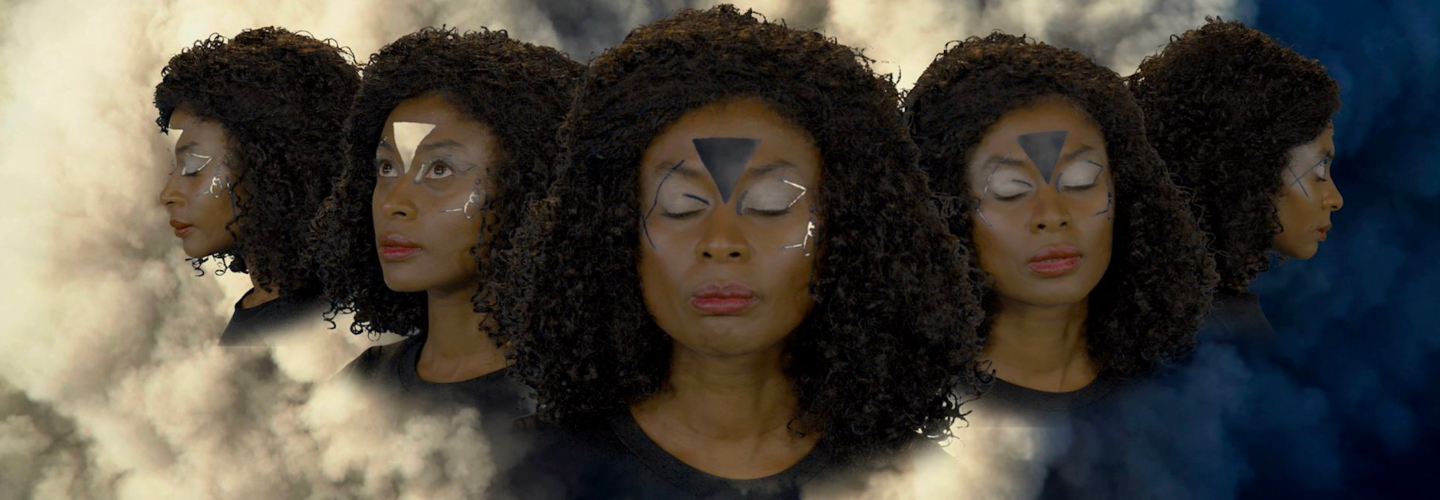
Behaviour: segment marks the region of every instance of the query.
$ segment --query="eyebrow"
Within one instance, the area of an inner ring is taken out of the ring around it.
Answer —
[[[1010,155],[1008,153],[1005,155],[993,155],[981,165],[982,168],[996,166],[1010,166],[1017,167],[1024,166],[1025,163],[1017,159],[1009,159]]]
[[[796,165],[785,160],[778,160],[762,166],[756,167],[751,170],[751,176],[760,176],[779,170],[789,168],[798,168]]]
[[[677,173],[689,178],[696,178],[700,177],[699,172],[693,167],[684,164],[684,159],[677,162],[660,161],[656,163],[652,170],[658,172],[670,172]]]
[[[1092,152],[1096,149],[1088,145],[1082,145],[1082,146],[1073,151],[1062,156],[1056,164],[1062,164],[1068,162],[1085,153]]]
[[[417,155],[421,151],[426,151],[447,148],[457,148],[462,147],[462,144],[452,139],[445,140],[419,146],[416,150]]]

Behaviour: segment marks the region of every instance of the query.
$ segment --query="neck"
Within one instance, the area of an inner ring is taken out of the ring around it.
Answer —
[[[742,439],[788,431],[787,427],[798,410],[793,384],[782,370],[783,348],[779,347],[759,353],[737,356],[714,356],[695,352],[676,343],[671,362],[670,374],[665,391],[635,406],[636,413],[662,414],[691,432],[711,438],[726,440]]]
[[[241,300],[241,309],[247,309],[252,308],[276,299],[280,296],[278,287],[272,284],[267,287],[262,287],[256,277],[253,273],[249,276],[252,283],[252,289]]]
[[[480,328],[484,315],[475,311],[470,298],[478,287],[478,282],[450,289],[434,289],[427,291],[427,320],[426,341],[421,351],[417,369],[422,380],[434,382],[453,382],[467,380],[495,372],[505,366],[504,351],[491,340]]]
[[[1092,382],[1097,374],[1086,349],[1087,345],[1084,330],[1088,301],[1056,306],[1042,306],[1009,300],[1002,297],[1000,310],[992,322],[984,350],[984,358],[990,360],[998,378],[1023,387],[1054,392],[1067,392],[1080,389]]]

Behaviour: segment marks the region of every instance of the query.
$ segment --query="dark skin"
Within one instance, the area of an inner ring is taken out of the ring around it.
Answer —
[[[744,100],[712,105],[689,112],[657,136],[643,154],[640,178],[642,213],[655,209],[644,223],[655,247],[643,240],[639,270],[646,304],[655,321],[673,339],[670,373],[662,390],[629,408],[650,439],[679,460],[715,476],[736,479],[760,478],[782,472],[808,455],[821,435],[817,432],[794,433],[790,425],[798,412],[794,382],[784,373],[785,341],[815,305],[809,290],[813,258],[801,246],[811,217],[813,195],[793,186],[819,186],[821,163],[819,152],[807,134],[758,101]],[[758,142],[727,203],[696,150],[695,138],[755,138]],[[703,303],[705,286],[739,285],[753,292],[753,300],[740,311],[714,310]]]
[[[230,224],[235,214],[228,185],[234,177],[227,162],[228,133],[219,122],[198,117],[188,106],[181,105],[171,115],[169,133],[177,135],[174,152],[175,167],[170,173],[158,199],[168,212],[176,236],[182,240],[182,247],[189,258],[199,258],[229,250],[235,243],[235,235]],[[241,300],[241,308],[253,308],[280,297],[278,288],[261,286],[256,275],[251,274],[252,288]]]
[[[1024,387],[1056,393],[1081,389],[1097,378],[1098,368],[1088,353],[1084,329],[1089,307],[1088,296],[1108,270],[1114,221],[1104,213],[1110,177],[1104,140],[1099,128],[1073,107],[1059,100],[1047,100],[1006,113],[984,135],[968,166],[972,195],[981,199],[972,232],[983,270],[994,280],[1000,306],[992,321],[984,352],[999,379]],[[1066,131],[1065,142],[1048,183],[1017,139],[1026,134]],[[1039,251],[1067,244],[1078,254],[1073,263],[1052,259],[1036,259]]]
[[[1343,207],[1344,199],[1330,174],[1335,149],[1333,140],[1334,130],[1333,125],[1325,128],[1315,139],[1291,148],[1287,155],[1287,164],[1281,176],[1286,186],[1275,199],[1276,210],[1280,225],[1280,231],[1274,235],[1274,249],[1287,257],[1308,259],[1316,255],[1320,243],[1326,240],[1328,231],[1332,228],[1331,214]]]
[[[483,192],[489,166],[498,155],[498,143],[486,125],[470,118],[441,96],[427,94],[400,102],[388,116],[376,156],[377,179],[371,202],[377,251],[387,288],[401,292],[427,292],[427,338],[416,367],[420,379],[432,382],[456,382],[478,378],[506,367],[504,351],[477,328],[485,317],[474,309],[472,298],[482,279],[472,252],[489,213],[475,210],[472,194]],[[416,127],[429,131],[422,136],[396,135],[397,123],[400,129]],[[407,167],[402,150],[415,151]]]

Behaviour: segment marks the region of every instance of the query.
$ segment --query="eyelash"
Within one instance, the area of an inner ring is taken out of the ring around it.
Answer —
[[[744,212],[753,213],[761,216],[772,217],[776,217],[784,215],[790,212],[790,208],[786,208],[777,210],[763,210],[751,208],[746,208]]]
[[[447,177],[449,173],[453,173],[453,169],[449,165],[443,161],[437,161],[432,164],[429,170],[426,174],[426,177],[436,178],[440,178]],[[437,169],[443,169],[448,172],[447,175],[441,175],[437,177],[431,177],[431,175],[436,173]]]
[[[662,212],[662,215],[668,218],[680,220],[688,219],[694,217],[704,210],[702,209],[699,209],[690,211],[679,213],[674,214],[666,212]]]
[[[386,168],[388,167],[393,170],[395,166],[388,160],[380,160],[377,164],[376,171],[377,177],[393,177],[396,175],[387,175],[384,173]]]

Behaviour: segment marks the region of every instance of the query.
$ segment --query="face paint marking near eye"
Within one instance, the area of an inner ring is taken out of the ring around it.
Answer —
[[[800,242],[790,245],[782,246],[781,250],[795,249],[799,248],[804,250],[804,257],[810,257],[811,255],[809,244],[810,240],[815,237],[814,233],[816,228],[815,222],[813,216],[807,220],[807,226],[804,239]]]
[[[198,173],[211,163],[213,157],[192,153],[187,153],[187,157],[185,162],[185,166],[182,171],[182,175],[190,176]],[[203,160],[198,167],[191,165],[190,156],[199,160]]]
[[[1290,184],[1299,186],[1302,190],[1302,194],[1308,199],[1310,198],[1308,191],[1302,182],[1305,176],[1315,169],[1325,167],[1328,163],[1330,158],[1325,158],[1298,175],[1294,172],[1293,167],[1287,167],[1287,171],[1295,178]]]
[[[1106,192],[1107,196],[1107,204],[1106,208],[1092,215],[1093,216],[1097,216],[1110,213],[1113,207],[1113,188],[1107,180]],[[1097,166],[1101,169],[1100,173],[1097,173],[1097,179],[1106,167],[1092,160],[1086,160],[1086,162]],[[1113,215],[1110,215],[1109,218],[1113,218]]]
[[[699,138],[691,140],[705,167],[715,182],[724,203],[728,203],[733,190],[749,160],[757,148],[760,140],[751,138]]]
[[[681,160],[667,170],[665,174],[656,188],[651,207],[646,213],[642,221],[642,228],[645,234],[647,241],[654,250],[656,248],[650,235],[648,229],[648,220],[659,203],[659,196],[661,189],[672,174],[684,164],[684,160]]]
[[[800,190],[800,192],[787,206],[787,208],[792,208],[808,191],[808,189],[801,185],[797,183],[791,181],[787,179],[782,178],[781,181],[787,184]]]
[[[396,147],[402,159],[402,171],[407,174],[417,148],[423,139],[437,126],[433,124],[413,122],[397,122],[393,124]]]
[[[1050,184],[1050,178],[1055,168],[1067,136],[1068,131],[1051,131],[1026,134],[1018,136],[1017,141],[1022,148],[1039,170],[1046,183]]]
[[[223,190],[228,190],[232,186],[227,182],[222,183],[221,176],[217,175],[212,177],[210,184],[207,190],[196,195],[196,197],[202,196],[207,194],[217,199],[220,198],[220,192]]]
[[[481,193],[479,187],[471,190],[466,202],[461,207],[442,210],[439,213],[449,213],[460,212],[464,214],[466,219],[473,219],[478,212],[481,205]]]
[[[177,166],[177,160],[175,159],[176,147],[180,138],[183,133],[183,129],[173,128],[169,128],[166,133],[166,138],[168,142],[168,153],[169,151],[172,167],[172,172]]]
[[[999,162],[996,162],[989,173],[986,178],[980,199],[982,203],[988,194],[990,184],[996,172],[1001,164],[1008,160],[1009,154],[1008,152]],[[975,210],[988,227],[994,227],[985,215],[979,206],[977,206]]]

